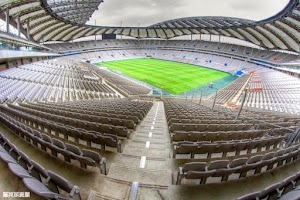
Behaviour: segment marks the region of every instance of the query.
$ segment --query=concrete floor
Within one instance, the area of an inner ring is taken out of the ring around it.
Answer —
[[[110,151],[103,151],[99,149],[90,148],[97,151],[103,156],[107,158],[107,164],[108,172],[107,176],[99,174],[99,168],[89,167],[87,170],[80,168],[79,163],[75,163],[69,164],[42,151],[31,145],[24,140],[20,138],[2,124],[0,124],[0,131],[21,150],[34,160],[41,164],[45,169],[53,171],[62,176],[79,187],[83,199],[95,200],[100,199],[129,199],[132,182],[139,182],[139,186],[136,198],[146,200],[164,199],[181,200],[188,199],[231,200],[248,193],[263,189],[269,185],[280,181],[300,170],[300,161],[295,162],[272,171],[241,179],[218,183],[210,183],[203,185],[188,184],[179,186],[173,185],[177,175],[178,167],[189,161],[188,159],[172,159],[172,147],[165,117],[163,102],[156,102],[145,118],[137,128],[131,135],[131,139],[123,142],[123,153],[118,153],[114,150]],[[0,183],[0,192],[7,191],[28,191],[20,179],[14,176],[3,161],[0,161],[0,168],[1,172]],[[31,192],[31,199],[40,199]],[[84,145],[77,145],[81,148],[89,148]],[[208,159],[200,159],[204,161]]]

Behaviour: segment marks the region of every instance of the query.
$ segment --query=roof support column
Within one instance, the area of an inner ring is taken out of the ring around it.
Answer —
[[[122,30],[123,29],[121,29],[121,33],[120,31],[121,37],[121,41],[122,39],[122,35],[123,37]],[[121,19],[121,28],[122,28],[122,26],[123,23]]]
[[[20,21],[20,16],[17,16],[17,25],[18,33],[18,37],[20,37],[21,36],[20,27],[21,26]]]
[[[210,43],[212,40],[212,35],[210,33]]]
[[[138,41],[140,39],[139,30],[139,28],[140,24],[138,22],[138,27],[137,31],[138,37]]]
[[[6,19],[6,32],[9,33],[9,25],[10,21],[9,14],[9,9],[7,8],[5,13]]]
[[[201,33],[199,35],[200,37],[199,38],[201,42],[201,35],[202,37]]]
[[[96,31],[95,33],[95,44],[97,39],[96,36]],[[97,23],[95,19],[95,26],[97,26]]]
[[[31,21],[27,20],[27,39],[30,40],[30,22]]]
[[[300,59],[300,43],[298,44],[299,46],[299,53],[298,51],[299,54],[298,55]]]

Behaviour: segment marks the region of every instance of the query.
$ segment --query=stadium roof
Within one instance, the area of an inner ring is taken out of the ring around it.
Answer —
[[[25,35],[28,27],[30,39],[38,42],[49,41],[69,41],[88,36],[113,33],[113,34],[129,36],[137,38],[156,38],[169,39],[178,36],[196,34],[210,34],[230,37],[244,40],[263,47],[267,49],[279,49],[299,52],[300,36],[300,11],[299,0],[291,0],[283,10],[274,16],[261,21],[254,21],[243,19],[224,17],[193,17],[170,20],[147,27],[118,27],[96,26],[84,25],[90,17],[103,1],[101,0],[3,0],[0,4],[1,12],[0,17],[5,20],[8,13],[10,24],[17,28],[18,18],[20,18],[21,32]]]

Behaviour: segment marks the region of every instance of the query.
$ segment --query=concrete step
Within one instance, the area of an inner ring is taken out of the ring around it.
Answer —
[[[149,132],[148,134],[140,135],[134,135],[132,139],[132,141],[139,142],[145,142],[150,141],[152,143],[162,144],[169,143],[170,140],[166,139],[166,138],[164,139],[160,137],[153,137],[154,134],[153,133],[151,139],[149,136]]]
[[[133,135],[140,136],[144,136],[146,135],[148,137],[162,137],[164,138],[169,134],[165,131],[157,130],[143,130],[142,132],[142,130],[137,132]]]
[[[168,192],[168,187],[147,187],[142,185],[138,188],[137,199],[140,200],[161,200],[166,199],[164,200],[170,199],[172,199],[168,197],[170,196]]]
[[[164,129],[166,126],[166,124],[164,123],[153,122],[147,123],[149,122],[145,123],[141,123],[139,127],[139,129],[143,128],[147,128],[153,126],[156,128],[160,129]]]
[[[116,178],[119,180],[127,181],[132,182],[138,182],[143,184],[167,186],[172,184],[172,174],[170,170],[166,169],[150,169],[134,168],[125,166],[121,166],[117,164],[112,164],[112,165],[109,172],[107,176],[110,178]]]
[[[151,127],[146,129],[144,128],[145,129],[139,128],[136,130],[137,135],[139,133],[147,133],[152,132],[154,134],[162,134],[162,135],[164,134],[169,135],[169,134],[168,130],[164,129],[154,129],[156,128],[151,129]]]
[[[146,116],[148,117],[143,120],[144,122],[155,121],[166,122],[166,119],[164,115],[160,116]]]
[[[125,155],[140,156],[144,156],[154,158],[168,158],[170,157],[169,153],[169,149],[159,149],[149,148],[151,149],[137,147],[127,146],[126,145],[123,151],[124,156]]]
[[[124,155],[123,156],[117,164],[120,166],[125,166],[135,168],[139,168],[143,167],[145,169],[168,169],[170,164],[170,159],[158,158],[152,158],[146,157],[145,161],[141,160],[145,158],[143,158],[138,156],[134,156]]]
[[[167,143],[152,143],[149,141],[144,142],[142,141],[131,141],[126,145],[130,147],[140,148],[143,149],[141,148],[146,148],[151,149],[151,148],[155,149],[159,149],[164,150],[170,146],[165,144]]]
[[[96,191],[92,189],[88,197],[88,200],[121,200],[128,199],[130,194],[131,186],[132,183],[130,182],[122,181],[114,179],[108,178],[107,176],[103,182],[100,189]]]

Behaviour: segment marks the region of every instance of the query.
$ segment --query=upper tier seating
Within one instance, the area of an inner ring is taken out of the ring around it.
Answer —
[[[24,65],[18,68],[13,68],[0,72],[0,103],[6,102],[23,101],[35,102],[42,101],[50,102],[90,99],[111,98],[119,96],[115,92],[106,85],[101,83],[101,81],[91,71],[84,68],[77,63],[77,65],[73,65],[63,60],[58,61],[43,61],[31,64]]]
[[[77,51],[82,51],[94,49],[102,50],[106,50],[112,48],[122,49],[143,48],[147,48],[156,49],[154,48],[192,49],[202,51],[214,52],[216,53],[233,55],[243,57],[247,56],[254,59],[259,60],[276,63],[285,63],[292,60],[294,60],[298,57],[296,55],[283,53],[279,52],[271,52],[264,50],[232,44],[220,43],[206,41],[192,40],[151,40],[133,40],[126,39],[122,40],[111,40],[87,41],[67,43],[47,44],[47,46],[56,50],[60,52]],[[105,53],[101,55],[100,59],[108,54],[110,56],[116,56],[114,57],[122,56],[126,57],[127,52],[123,53],[121,49],[119,53]]]

